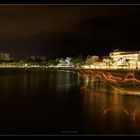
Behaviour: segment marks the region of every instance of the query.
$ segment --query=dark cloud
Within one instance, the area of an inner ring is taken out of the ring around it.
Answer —
[[[85,5],[80,6],[74,5],[70,6],[66,5],[57,6],[45,5],[40,5],[36,6],[30,5],[10,5],[0,5],[0,50],[12,52],[13,56],[29,56],[34,55],[59,56],[70,56],[80,54],[96,54],[102,55],[106,54],[111,51],[117,47],[128,49],[137,49],[140,44],[139,38],[140,24],[140,6],[136,5],[117,5],[119,6],[111,5]]]

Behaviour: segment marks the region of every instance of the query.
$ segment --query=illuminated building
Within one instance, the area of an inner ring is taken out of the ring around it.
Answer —
[[[31,56],[31,59],[34,60],[38,60],[45,61],[46,59],[46,57],[44,56]]]
[[[88,69],[103,69],[108,68],[105,62],[100,62],[96,61],[98,62],[94,62],[90,65],[84,65],[83,68]]]
[[[86,60],[86,64],[89,65],[91,65],[95,62],[99,60],[99,56],[88,56]]]
[[[59,64],[58,62],[57,67],[74,67],[74,66],[71,62],[70,63],[71,59],[72,58],[68,57],[64,60],[59,60]]]
[[[117,66],[119,68],[131,68],[135,69],[136,68],[140,68],[139,61],[140,63],[140,51],[131,51],[133,52],[127,51],[116,51],[112,52],[109,54],[110,58],[110,64],[113,66]]]
[[[10,59],[10,53],[2,53],[1,51],[0,56],[0,60],[2,60],[9,61]]]
[[[100,61],[98,60],[98,56],[92,56],[94,57],[88,56],[86,61],[86,65],[83,66],[83,68],[87,68],[88,70],[88,68],[103,69],[119,69],[117,68],[124,69],[140,69],[140,51],[120,51],[116,50],[112,52],[108,55],[110,56],[104,56],[102,61]]]

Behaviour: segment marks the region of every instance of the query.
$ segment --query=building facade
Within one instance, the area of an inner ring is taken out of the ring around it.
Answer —
[[[67,56],[65,60],[59,60],[59,64],[58,62],[57,67],[73,67],[75,66],[71,63],[71,59],[73,58],[68,57]]]
[[[88,56],[86,60],[86,64],[89,65],[93,65],[95,63],[93,62],[97,62],[99,60],[99,56]]]
[[[10,53],[2,53],[1,51],[0,56],[0,60],[5,61],[9,61],[10,59]]]
[[[140,51],[131,51],[133,52],[127,51],[113,51],[115,52],[111,52],[109,55],[110,59],[110,65],[113,66],[120,68],[140,68],[139,61],[140,63]]]

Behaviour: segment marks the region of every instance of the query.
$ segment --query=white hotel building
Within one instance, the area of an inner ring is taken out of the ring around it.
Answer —
[[[138,68],[139,70],[140,66],[140,51],[131,51],[133,52],[127,51],[114,51],[113,53],[112,51],[109,55],[110,59],[110,63],[113,67],[120,68],[129,68],[136,69]]]

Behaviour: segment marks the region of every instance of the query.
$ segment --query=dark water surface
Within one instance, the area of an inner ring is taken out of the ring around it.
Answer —
[[[73,72],[40,70],[26,70],[22,69],[18,70],[12,69],[14,70],[0,70],[0,134],[71,134],[86,134],[84,135],[91,134],[131,134],[140,134],[140,96],[114,94],[110,89],[108,89],[104,83],[98,84],[93,84],[88,78],[79,76],[79,75]]]

